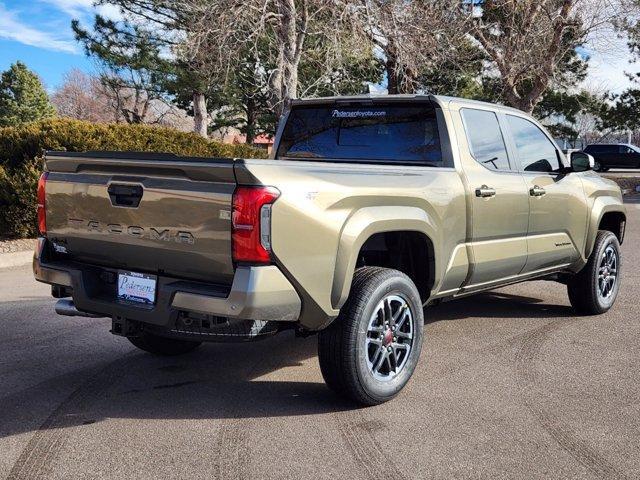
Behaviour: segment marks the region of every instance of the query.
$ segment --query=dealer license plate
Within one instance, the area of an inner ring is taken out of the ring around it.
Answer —
[[[153,275],[124,271],[118,272],[118,299],[121,301],[138,303],[148,305],[152,305],[155,303],[156,291],[157,277]]]

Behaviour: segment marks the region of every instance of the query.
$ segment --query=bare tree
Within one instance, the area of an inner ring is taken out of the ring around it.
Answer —
[[[469,24],[469,32],[484,51],[498,75],[504,100],[510,105],[530,113],[541,99],[546,90],[557,80],[558,67],[577,47],[591,42],[595,45],[603,40],[602,32],[611,31],[611,26],[620,13],[620,2],[612,0],[488,0],[478,6],[476,2],[467,2],[466,14]]]
[[[66,74],[62,85],[52,95],[51,100],[60,116],[99,123],[117,121],[117,111],[111,107],[109,98],[105,93],[98,78],[90,76],[77,69],[73,69]]]
[[[117,76],[112,76],[103,75],[100,79],[97,93],[105,99],[109,110],[113,113],[116,123],[143,124],[151,124],[164,125],[183,130],[189,125],[193,131],[193,122],[189,122],[185,117],[186,113],[168,101],[162,96],[155,94],[147,89],[140,87],[132,87],[130,83]]]
[[[424,70],[433,69],[448,59],[450,65],[463,62],[459,45],[466,40],[464,28],[466,19],[459,15],[460,7],[460,0],[415,0],[408,2],[404,0],[344,0],[344,5],[363,41],[369,44],[381,57],[384,63],[387,80],[387,89],[390,94],[414,92],[419,86],[419,76]]]
[[[341,27],[346,18],[339,2],[330,0],[221,0],[214,2],[199,0],[182,0],[183,8],[191,12],[193,18],[184,42],[182,53],[189,62],[201,65],[206,70],[224,80],[237,66],[240,59],[238,52],[254,51],[253,57],[259,61],[258,69],[264,69],[268,76],[268,87],[271,106],[278,117],[291,100],[299,95],[299,68],[310,37],[321,38],[325,45],[332,44],[336,53],[340,50],[339,42],[349,31]],[[318,77],[330,74],[343,57],[338,54],[328,56]]]
[[[109,99],[109,103],[111,107],[116,113],[116,121],[119,123],[123,121],[129,124],[149,123],[147,121],[149,107],[153,99],[145,89],[133,87],[126,83],[119,77],[115,75],[103,75],[100,80],[102,93]]]
[[[135,123],[158,124],[186,131],[193,130],[193,121],[189,121],[185,112],[174,105],[149,95],[145,90],[132,88],[129,83],[114,76],[106,76],[98,77],[89,75],[77,69],[73,69],[65,75],[63,84],[52,95],[51,100],[60,116],[96,123]]]

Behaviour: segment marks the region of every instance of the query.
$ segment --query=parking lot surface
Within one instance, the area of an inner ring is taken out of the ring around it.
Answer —
[[[574,317],[563,285],[541,281],[518,285],[426,309],[426,336],[420,364],[410,384],[396,400],[374,408],[357,408],[336,398],[324,385],[316,360],[316,337],[301,339],[287,333],[253,344],[207,344],[183,357],[158,358],[136,350],[127,340],[109,334],[110,320],[57,317],[47,286],[34,282],[29,267],[0,270],[0,478],[157,478],[282,479],[567,478],[640,478],[640,227],[640,204],[629,203],[627,236],[623,249],[623,281],[617,304],[609,313],[596,317]]]

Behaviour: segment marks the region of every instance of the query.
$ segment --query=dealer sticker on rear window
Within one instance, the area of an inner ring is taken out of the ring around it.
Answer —
[[[332,110],[332,118],[361,118],[382,117],[386,116],[386,111],[382,110],[360,110],[352,111]]]

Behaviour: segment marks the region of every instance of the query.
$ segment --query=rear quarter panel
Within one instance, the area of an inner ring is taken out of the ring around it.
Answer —
[[[362,165],[322,162],[267,160],[246,160],[235,166],[238,183],[271,185],[282,192],[272,209],[272,248],[279,264],[303,298],[302,325],[311,329],[319,329],[335,318],[348,295],[355,264],[360,247],[372,234],[386,231],[407,230],[422,232],[432,240],[435,252],[435,282],[432,293],[440,288],[445,270],[456,246],[464,242],[466,233],[466,216],[464,190],[459,174],[452,168],[437,168],[414,166]],[[458,273],[461,283],[467,274],[465,268]]]

